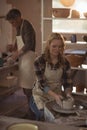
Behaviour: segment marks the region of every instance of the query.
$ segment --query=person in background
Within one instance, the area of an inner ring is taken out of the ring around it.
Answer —
[[[16,33],[17,31],[15,43],[13,46],[13,50],[12,55],[11,54],[10,60],[14,60],[15,61],[18,57],[19,63],[19,83],[20,87],[24,88],[23,89],[24,94],[27,96],[28,102],[30,102],[30,98],[32,94],[32,88],[35,78],[34,69],[33,65],[36,55],[35,55],[36,39],[36,34],[34,28],[30,22],[22,18],[20,10],[19,10],[15,8],[14,8],[10,10],[9,11],[6,16],[6,21],[7,19],[9,23],[15,28],[16,28]],[[30,112],[29,116],[32,116],[30,108],[29,109],[29,114]],[[9,59],[9,58],[7,59],[8,61]]]
[[[58,33],[52,33],[49,37],[46,43],[46,47],[43,54],[42,54],[36,58],[34,64],[36,77],[36,81],[34,87],[32,91],[32,95],[30,102],[30,106],[32,110],[35,114],[36,116],[36,120],[42,120],[44,117],[44,106],[47,101],[54,100],[62,107],[62,101],[64,97],[64,95],[67,97],[72,99],[73,101],[72,92],[72,87],[71,72],[70,65],[69,63],[63,54],[64,48],[64,39],[62,35]],[[64,89],[64,91],[62,91],[62,90],[62,85]],[[64,94],[62,94],[63,92]]]

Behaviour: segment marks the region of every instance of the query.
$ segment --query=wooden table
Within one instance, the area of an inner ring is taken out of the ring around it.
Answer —
[[[0,116],[0,130],[7,130],[7,127],[13,124],[18,123],[29,123],[34,124],[38,126],[38,130],[65,130],[63,129],[68,130],[79,130],[79,127],[70,126],[62,125],[64,124],[60,125],[59,125],[55,123],[49,123],[45,122],[35,121],[28,120],[15,118],[3,116]]]
[[[5,97],[6,97],[11,94],[18,89],[17,88],[17,87],[15,83],[16,83],[18,70],[18,63],[15,63],[15,64],[8,66],[4,65],[6,66],[0,67],[0,100],[4,98]],[[12,79],[7,79],[7,76],[12,73],[13,75],[13,79],[11,78]]]

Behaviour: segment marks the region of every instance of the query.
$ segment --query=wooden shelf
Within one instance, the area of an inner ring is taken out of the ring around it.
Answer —
[[[78,70],[87,71],[87,68],[75,67],[71,67],[72,70]]]

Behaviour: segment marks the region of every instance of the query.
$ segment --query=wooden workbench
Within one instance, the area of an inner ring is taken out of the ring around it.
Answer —
[[[11,94],[16,90],[18,86],[16,86],[17,79],[18,73],[18,65],[16,62],[15,64],[7,66],[8,65],[6,65],[2,67],[0,67],[0,100],[6,97]],[[6,78],[9,76],[10,76],[10,78]],[[9,75],[12,74],[11,76]]]
[[[0,116],[0,130],[6,130],[8,126],[9,126],[16,123],[29,123],[34,124],[38,126],[38,130],[65,130],[63,129],[68,130],[79,130],[79,128],[78,127],[70,126],[62,125],[64,124],[60,125],[51,123],[36,121],[34,121],[22,119],[9,117],[4,116]]]

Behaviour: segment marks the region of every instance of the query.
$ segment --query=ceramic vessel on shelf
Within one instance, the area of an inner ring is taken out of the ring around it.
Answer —
[[[57,18],[67,18],[68,17],[70,13],[70,9],[68,8],[53,8],[52,11],[53,16]]]
[[[71,14],[71,18],[80,18],[80,14],[79,11],[75,10],[72,10]]]
[[[73,5],[75,1],[76,0],[60,0],[60,1],[64,6],[68,7]]]
[[[84,12],[83,14],[86,19],[87,17],[87,12]]]
[[[70,41],[71,39],[71,43],[76,43],[77,41],[77,39],[76,34],[72,34]]]
[[[83,38],[84,41],[87,42],[87,35],[84,35]]]
[[[66,55],[66,57],[72,67],[76,67],[81,66],[84,61],[85,57],[83,56],[70,54],[68,55]]]

